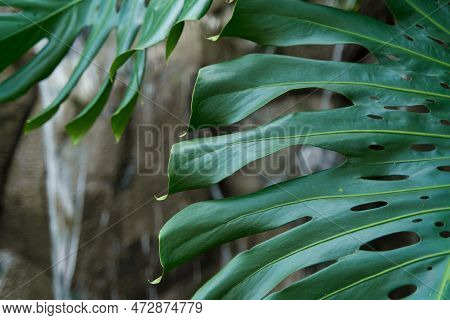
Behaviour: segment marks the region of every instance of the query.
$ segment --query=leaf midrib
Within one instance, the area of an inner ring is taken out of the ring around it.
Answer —
[[[304,138],[317,136],[328,135],[351,134],[368,133],[393,134],[418,136],[439,138],[450,139],[450,135],[438,134],[422,132],[415,132],[395,130],[378,130],[363,129],[359,130],[342,130],[336,131],[322,132],[310,134],[304,134],[288,136],[272,137],[268,137],[264,138],[245,141],[237,141],[230,144],[249,143],[261,141],[283,139]]]

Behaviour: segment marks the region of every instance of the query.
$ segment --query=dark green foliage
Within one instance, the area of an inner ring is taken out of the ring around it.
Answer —
[[[220,36],[241,37],[263,45],[278,46],[351,43],[365,46],[378,61],[371,65],[312,60],[274,55],[249,55],[236,60],[207,67],[200,71],[193,99],[191,124],[194,129],[204,125],[232,124],[242,119],[284,93],[297,88],[324,88],[341,93],[354,103],[350,107],[326,111],[290,114],[256,129],[228,135],[182,142],[173,147],[170,163],[170,193],[211,185],[229,176],[250,162],[292,145],[308,144],[336,151],[346,156],[346,163],[334,168],[278,184],[253,194],[191,205],[173,217],[163,228],[160,235],[161,262],[166,272],[197,255],[221,244],[246,236],[277,228],[307,216],[310,221],[272,238],[238,255],[196,293],[195,299],[394,299],[406,297],[412,299],[447,299],[450,294],[449,284],[450,142],[449,50],[448,5],[446,1],[410,0],[386,0],[396,20],[396,25],[389,25],[359,14],[296,0],[239,0],[233,17]],[[326,268],[278,292],[271,291],[291,273],[320,264]]]
[[[55,100],[33,119],[27,121],[25,131],[36,129],[52,118],[69,95],[101,48],[111,32],[115,31],[117,44],[117,56],[110,70],[105,70],[105,79],[98,93],[93,99],[67,126],[67,131],[75,143],[81,139],[94,123],[106,104],[110,95],[117,70],[136,53],[133,70],[130,76],[127,92],[112,119],[112,125],[115,136],[119,139],[127,124],[137,100],[145,68],[145,49],[164,40],[175,26],[174,30],[178,30],[183,21],[200,19],[211,5],[212,0],[152,0],[146,8],[144,0],[40,0],[36,1],[14,0],[0,0],[0,6],[13,11],[8,13],[0,13],[0,72],[12,64],[42,39],[48,39],[48,43],[40,50],[32,60],[10,77],[0,83],[0,102],[14,100],[26,92],[31,86],[50,75],[71,48],[73,43],[83,30],[90,29],[83,51],[80,54],[80,60],[67,83]],[[177,31],[177,38],[171,37],[169,53],[173,50],[182,32]]]

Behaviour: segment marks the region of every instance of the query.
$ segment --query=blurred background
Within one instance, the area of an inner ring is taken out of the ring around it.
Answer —
[[[173,195],[163,202],[154,201],[154,195],[164,194],[167,184],[166,168],[171,144],[181,140],[177,136],[188,122],[192,90],[199,68],[250,53],[277,53],[316,59],[373,63],[373,59],[364,48],[355,45],[311,46],[280,48],[263,47],[239,39],[224,39],[217,42],[207,41],[207,37],[218,33],[231,14],[232,6],[218,0],[202,22],[188,22],[178,47],[167,65],[163,43],[148,50],[148,66],[141,96],[128,129],[119,143],[115,142],[110,126],[110,119],[126,86],[118,80],[107,107],[91,131],[78,146],[74,146],[64,131],[64,126],[96,93],[114,56],[114,38],[109,41],[58,114],[43,128],[26,135],[22,131],[25,120],[48,104],[66,82],[77,61],[84,39],[82,35],[63,62],[52,75],[17,101],[0,105],[0,299],[186,299],[236,254],[253,246],[278,231],[242,239],[216,249],[169,273],[158,287],[149,285],[148,281],[157,277],[161,271],[158,253],[158,233],[165,222],[178,211],[195,202],[250,193],[274,183],[334,166],[343,161],[343,157],[330,151],[304,146],[286,149],[267,159],[258,161],[217,185],[205,189]],[[298,111],[312,111],[351,105],[345,97],[323,90],[298,90],[283,96],[235,126],[220,129],[217,133],[225,133],[265,123],[285,114]],[[322,0],[317,2],[356,11],[390,23],[392,19],[382,0]],[[299,279],[306,274],[295,274],[280,286]],[[130,70],[124,69],[122,77]]]

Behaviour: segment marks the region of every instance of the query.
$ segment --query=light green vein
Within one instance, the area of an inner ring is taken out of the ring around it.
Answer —
[[[240,140],[228,143],[221,147],[203,155],[201,157],[213,154],[226,148],[233,145],[241,144],[245,144],[268,141],[275,140],[281,140],[301,138],[306,138],[320,136],[347,134],[363,134],[367,133],[390,134],[408,135],[417,136],[428,137],[450,139],[450,135],[428,133],[418,132],[400,131],[392,130],[372,130],[367,129],[363,130],[347,130],[335,131],[323,132],[308,134],[302,134],[289,136],[267,137],[260,138],[247,140]],[[189,141],[190,144],[199,142],[194,140]],[[193,161],[196,159],[191,159],[188,161]],[[202,139],[198,139],[199,140],[204,140]]]
[[[450,99],[450,95],[439,93],[406,88],[397,87],[374,83],[359,82],[345,81],[336,81],[330,80],[328,81],[302,81],[267,84],[243,89],[229,92],[224,92],[219,95],[231,94],[251,90],[255,90],[259,89],[276,87],[291,86],[312,85],[316,85],[323,86],[319,88],[325,88],[329,85],[340,85],[361,86],[365,86],[378,88],[401,92],[411,93],[420,95],[440,97],[446,99]],[[212,97],[207,97],[209,98],[202,100],[204,101]]]
[[[359,194],[345,195],[323,196],[313,197],[284,203],[252,212],[242,215],[231,220],[226,222],[225,225],[230,224],[243,218],[247,218],[247,217],[267,211],[286,206],[307,202],[319,200],[341,199],[376,196],[383,195],[390,195],[399,193],[403,193],[419,191],[432,190],[449,188],[450,185],[443,185],[439,186],[427,187],[421,188],[417,188],[401,190],[394,190],[382,192],[375,193]]]
[[[433,157],[435,158],[430,158],[412,159],[394,160],[390,161],[382,162],[366,163],[369,165],[377,165],[394,164],[401,163],[420,162],[434,161],[445,160],[450,160],[450,157]]]

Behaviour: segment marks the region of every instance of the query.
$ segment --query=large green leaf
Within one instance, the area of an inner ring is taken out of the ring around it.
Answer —
[[[363,106],[376,106],[402,104],[418,104],[437,105],[430,100],[440,102],[450,99],[448,90],[443,88],[437,78],[431,77],[412,71],[405,72],[379,64],[369,65],[320,61],[273,55],[249,55],[237,60],[224,63],[205,68],[200,71],[192,106],[191,126],[195,128],[204,125],[230,124],[240,120],[252,113],[273,99],[293,89],[315,87],[324,88],[341,93],[356,104]],[[216,107],[227,104],[227,108]],[[237,70],[241,76],[236,77]],[[435,109],[442,109],[436,105]]]
[[[350,107],[332,110],[288,115],[258,128],[233,134],[182,142],[173,146],[169,166],[169,193],[206,186],[222,180],[252,161],[293,145],[312,145],[342,153],[346,162],[334,168],[274,185],[253,194],[193,204],[174,216],[163,228],[160,234],[161,263],[167,272],[197,255],[229,241],[275,229],[298,222],[302,223],[238,255],[193,296],[199,299],[377,299],[396,298],[400,292],[409,299],[447,299],[450,295],[450,228],[450,133],[449,56],[448,5],[445,1],[393,0],[387,2],[396,19],[394,26],[358,14],[296,0],[242,0],[237,3],[233,17],[220,36],[235,36],[272,46],[349,43],[365,46],[378,60],[373,65],[311,60],[273,55],[252,55],[202,69],[199,74],[192,104],[191,128],[235,123],[290,90],[301,88],[325,88],[342,94],[354,103]],[[285,288],[276,287],[296,271],[320,266],[325,268]]]
[[[176,26],[186,20],[195,20],[201,18],[209,8],[212,0],[154,0],[145,8],[145,0],[42,0],[36,1],[14,0],[0,0],[0,7],[13,8],[12,13],[0,13],[0,71],[15,62],[41,40],[47,39],[48,43],[23,67],[0,84],[0,102],[14,100],[26,92],[31,86],[50,75],[71,48],[72,43],[83,30],[90,29],[78,63],[67,83],[53,102],[32,119],[28,120],[25,127],[26,131],[38,128],[54,116],[76,85],[103,45],[109,35],[115,30],[117,39],[117,58],[108,77],[105,70],[105,79],[97,94],[93,99],[67,127],[68,132],[74,142],[78,142],[95,122],[106,104],[112,89],[117,69],[121,66],[138,50],[143,52],[135,58],[134,68],[130,78],[127,91],[112,120],[112,125],[115,136],[119,139],[129,120],[137,99],[145,68],[145,54],[143,50],[165,39],[173,28],[180,29]],[[180,30],[175,38],[170,39],[168,46],[172,52],[181,34]],[[133,44],[139,31],[136,48]]]
[[[148,10],[144,19],[143,27],[140,35],[135,47],[123,52],[116,58],[111,67],[110,73],[112,75],[133,55],[137,52],[145,49],[161,41],[169,36],[169,44],[167,54],[170,54],[178,41],[181,34],[180,25],[187,20],[196,20],[203,16],[212,3],[212,0],[152,0]]]

